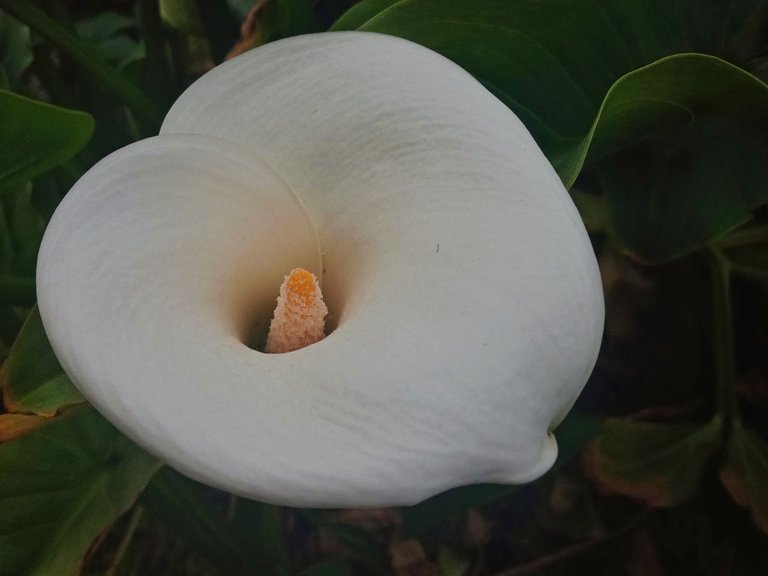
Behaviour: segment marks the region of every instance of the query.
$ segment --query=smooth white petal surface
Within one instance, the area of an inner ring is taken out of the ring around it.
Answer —
[[[213,69],[181,96],[167,117],[160,136],[116,153],[87,174],[65,200],[47,232],[38,267],[39,299],[45,326],[65,369],[88,397],[127,434],[186,474],[240,494],[289,505],[341,506],[410,504],[453,486],[476,482],[526,482],[545,472],[556,458],[556,444],[550,432],[576,399],[594,363],[602,331],[603,301],[594,255],[578,214],[553,170],[519,120],[467,73],[433,52],[403,40],[374,34],[340,33],[300,37],[270,44]],[[254,318],[268,319],[283,275],[298,265],[323,274],[323,290],[333,332],[321,342],[287,354],[263,355],[242,344]],[[274,169],[287,185],[254,158]]]

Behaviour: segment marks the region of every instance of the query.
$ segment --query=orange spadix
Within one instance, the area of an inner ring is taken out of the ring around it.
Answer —
[[[325,338],[325,317],[328,311],[323,299],[318,280],[311,272],[301,268],[295,268],[283,281],[266,343],[265,353],[279,353],[288,352],[302,348]]]

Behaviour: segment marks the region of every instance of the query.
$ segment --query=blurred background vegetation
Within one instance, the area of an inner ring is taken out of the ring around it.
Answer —
[[[751,0],[254,0],[0,0],[0,354],[3,359],[0,417],[0,574],[216,575],[220,574],[458,576],[545,574],[768,574],[768,106],[768,2]],[[164,113],[191,82],[222,61],[267,42],[331,28],[371,30],[403,36],[441,52],[473,74],[523,119],[568,187],[589,230],[600,263],[607,305],[605,338],[597,366],[574,411],[557,432],[562,452],[554,470],[528,487],[476,486],[455,489],[409,509],[299,511],[251,502],[197,484],[152,460],[86,406],[53,357],[34,306],[34,267],[43,229],[61,198],[84,171],[113,150],[157,132]]]

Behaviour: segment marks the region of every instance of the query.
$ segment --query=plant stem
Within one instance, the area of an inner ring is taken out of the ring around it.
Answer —
[[[743,277],[743,278],[759,282],[768,282],[768,270],[767,270],[744,264],[738,264],[730,262],[730,266],[733,273]]]
[[[132,109],[147,122],[154,127],[160,127],[161,115],[149,98],[119,72],[113,68],[102,58],[97,49],[64,27],[26,0],[0,0],[0,8],[26,25],[70,57],[116,95],[124,104]]]
[[[754,225],[742,228],[729,234],[722,238],[716,241],[718,248],[724,249],[737,247],[764,242],[768,242],[768,227],[761,225]]]
[[[226,514],[226,520],[230,525],[234,521],[236,513],[237,508],[237,504],[238,498],[234,494],[230,494]]]
[[[129,523],[129,524],[120,542],[114,558],[111,563],[104,576],[114,576],[119,565],[126,552],[134,534],[143,515],[144,510],[142,506],[138,505],[134,507]]]
[[[565,547],[554,553],[532,561],[495,574],[495,576],[526,576],[544,571],[563,561],[567,560],[591,550],[595,547],[602,545],[630,534],[643,524],[652,514],[651,509],[646,509],[633,518],[626,524],[613,532]]]
[[[731,293],[731,265],[727,258],[719,248],[710,245],[706,251],[710,260],[710,268],[712,283],[714,316],[713,323],[716,370],[717,410],[723,421],[723,435],[727,438],[735,421],[739,420],[734,381],[735,374],[734,339]]]

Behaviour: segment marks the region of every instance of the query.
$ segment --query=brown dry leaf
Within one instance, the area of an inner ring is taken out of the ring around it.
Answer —
[[[392,568],[398,576],[440,576],[440,572],[438,566],[427,558],[426,554],[420,542],[416,540],[394,542],[390,547],[390,555]]]
[[[0,442],[5,442],[21,436],[38,428],[51,420],[50,418],[36,415],[18,414],[7,413],[0,415]]]
[[[226,56],[226,61],[263,44],[266,40],[263,20],[268,6],[272,0],[258,0],[254,5],[247,16],[241,27],[241,34],[240,38]]]
[[[480,548],[487,544],[491,537],[493,532],[493,525],[478,508],[470,508],[467,512],[465,529],[463,535],[463,541],[469,548]]]
[[[601,433],[585,452],[586,473],[606,489],[640,499],[655,507],[665,507],[675,505],[692,497],[697,491],[702,471],[719,446],[721,439],[721,421],[716,417],[705,424],[666,424],[625,419],[612,419],[605,422]]]
[[[392,527],[399,525],[401,521],[399,509],[395,508],[365,508],[361,509],[351,509],[339,511],[334,518],[336,522],[369,530],[373,530]]]

